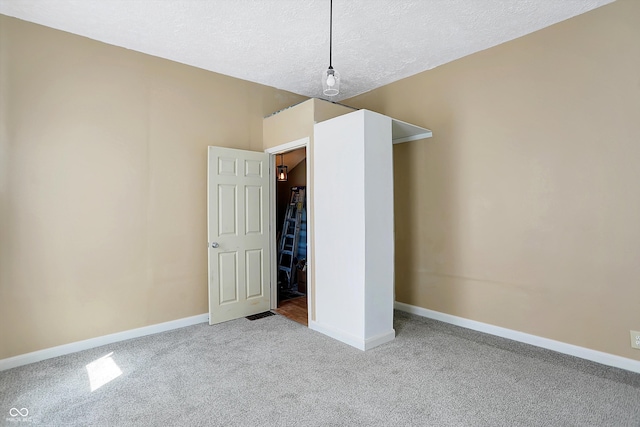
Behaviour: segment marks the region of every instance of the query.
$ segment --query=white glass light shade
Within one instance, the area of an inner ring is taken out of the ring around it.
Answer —
[[[324,71],[322,77],[323,91],[324,95],[329,96],[334,96],[339,94],[340,84],[340,75],[338,71],[330,67],[330,68]]]

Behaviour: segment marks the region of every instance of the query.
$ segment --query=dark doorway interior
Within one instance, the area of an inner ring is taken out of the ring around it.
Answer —
[[[289,167],[287,181],[278,181],[276,187],[276,215],[277,235],[278,303],[279,313],[287,316],[287,312],[295,311],[296,320],[304,318],[306,325],[307,265],[307,235],[306,150],[304,148],[284,154],[284,163]],[[277,163],[282,162],[281,157],[277,156]]]

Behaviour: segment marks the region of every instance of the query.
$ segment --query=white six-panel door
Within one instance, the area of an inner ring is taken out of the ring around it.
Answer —
[[[209,311],[210,325],[266,311],[270,309],[270,254],[268,214],[269,210],[269,155],[264,153],[210,146],[208,150],[208,223]]]

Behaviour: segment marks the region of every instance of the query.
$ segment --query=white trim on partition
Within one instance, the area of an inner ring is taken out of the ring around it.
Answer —
[[[308,328],[316,331],[363,351],[369,350],[373,348],[394,340],[395,336],[395,330],[393,329],[382,334],[365,339],[328,325],[320,323],[316,321],[310,320]]]
[[[634,372],[640,373],[640,361],[635,360],[574,345],[545,338],[509,329],[464,318],[396,301],[395,304],[395,309],[409,313],[489,334],[536,346],[610,366]]]
[[[263,151],[269,154],[277,154],[282,153],[304,147],[308,146],[310,138],[309,137],[305,137],[300,139],[296,140],[280,145],[273,147],[268,148]]]
[[[365,350],[365,345],[364,340],[347,332],[333,328],[333,327],[311,320],[308,325],[309,329],[319,332],[329,337],[337,340],[352,346],[360,350]]]
[[[372,337],[365,339],[364,344],[364,350],[368,350],[386,343],[395,340],[395,330],[391,328],[391,330],[385,333]]]
[[[208,323],[209,319],[208,313],[152,325],[129,330],[89,339],[36,351],[4,359],[0,359],[0,371],[9,369],[76,352],[130,339],[172,330],[197,324],[204,323]]]

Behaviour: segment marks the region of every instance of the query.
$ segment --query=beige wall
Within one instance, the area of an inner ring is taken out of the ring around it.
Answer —
[[[265,118],[263,121],[263,148],[264,150],[312,136],[313,132],[314,99],[309,99],[304,102]]]
[[[207,312],[206,189],[206,146],[213,145],[262,151],[262,120],[265,115],[305,99],[299,96],[164,60],[10,18],[0,16],[0,100],[0,359],[62,344]]]
[[[267,149],[308,137],[313,139],[313,124],[330,119],[347,113],[354,112],[353,108],[316,98],[312,98],[265,118],[263,125],[263,149]]]
[[[433,130],[433,139],[397,145],[394,149],[396,225],[396,292],[398,301],[638,360],[640,351],[630,349],[629,329],[640,330],[640,73],[640,1],[622,0],[524,37],[403,80],[344,102],[357,107],[371,109]]]
[[[313,114],[313,118],[315,123],[317,123],[346,114],[350,113],[356,110],[355,108],[331,102],[321,99],[313,98],[314,107]]]

